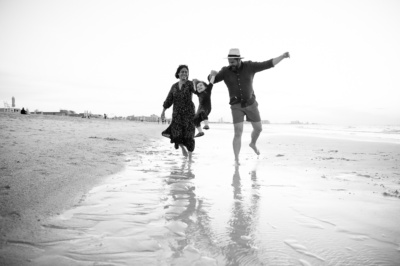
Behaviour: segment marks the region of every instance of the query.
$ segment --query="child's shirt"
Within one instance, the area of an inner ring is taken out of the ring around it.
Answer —
[[[213,86],[213,84],[211,83],[209,83],[206,88],[205,90],[200,93],[196,90],[194,93],[198,96],[199,100],[199,108],[203,108],[207,110],[211,110],[211,94]]]

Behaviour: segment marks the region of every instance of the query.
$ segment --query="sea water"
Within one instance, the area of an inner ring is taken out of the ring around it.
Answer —
[[[264,127],[264,131],[268,131],[269,134],[277,134],[298,135],[313,136],[329,138],[346,139],[358,141],[383,142],[400,144],[400,126],[393,125],[381,126],[346,126],[334,125],[312,124],[266,124]],[[251,130],[251,125],[247,126],[247,130]],[[223,125],[223,127],[228,127],[228,125]]]
[[[397,265],[400,261],[400,232],[397,227],[400,222],[400,203],[398,198],[349,193],[342,181],[331,180],[328,187],[323,179],[316,180],[294,168],[277,167],[269,158],[256,156],[250,148],[243,147],[241,152],[242,164],[234,167],[231,142],[233,126],[211,124],[211,128],[202,139],[197,139],[194,162],[190,162],[164,138],[150,141],[134,151],[126,154],[126,166],[125,170],[109,178],[104,184],[93,189],[80,205],[56,217],[44,227],[53,234],[52,240],[35,243],[39,255],[31,263],[35,265],[366,265]],[[353,128],[332,128],[298,125],[266,125],[260,142],[264,142],[267,137],[276,134],[309,134],[324,137],[356,138],[360,141],[380,141],[398,143],[398,133],[396,128],[389,131]],[[249,134],[251,126],[245,125],[245,134]]]

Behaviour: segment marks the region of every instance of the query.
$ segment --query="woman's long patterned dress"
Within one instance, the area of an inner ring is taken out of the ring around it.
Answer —
[[[179,89],[179,83],[173,84],[167,97],[163,105],[163,107],[167,109],[173,105],[172,118],[171,124],[169,126],[166,130],[162,132],[162,135],[171,138],[171,143],[175,143],[175,148],[178,149],[180,144],[184,144],[189,152],[193,152],[195,147],[195,139],[194,141],[195,128],[194,121],[193,121],[195,113],[195,107],[192,101],[192,96],[194,91],[193,87],[193,83],[190,81],[188,81],[184,84],[183,84],[181,89]]]

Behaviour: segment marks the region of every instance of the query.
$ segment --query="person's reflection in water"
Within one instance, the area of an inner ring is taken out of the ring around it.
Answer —
[[[166,217],[167,221],[183,222],[187,226],[170,245],[170,247],[173,253],[172,264],[186,265],[198,260],[201,255],[199,249],[203,250],[218,249],[215,245],[210,227],[210,223],[211,219],[206,211],[203,207],[203,200],[197,198],[193,181],[195,175],[191,170],[191,163],[185,160],[180,168],[173,168],[169,177],[166,181],[170,188],[170,195],[171,199],[169,203],[166,207]],[[184,251],[189,249],[189,253]]]
[[[196,209],[196,196],[194,190],[196,190],[192,181],[195,177],[191,170],[191,163],[184,160],[180,168],[172,167],[170,175],[166,178],[166,183],[169,187],[170,193],[169,192],[170,199],[165,207],[166,211],[166,220],[169,225],[173,225],[169,229],[173,232],[175,236],[170,244],[171,251],[173,252],[172,258],[178,258],[182,252],[182,250],[187,244],[187,240],[185,236],[186,226],[191,223],[190,217]]]
[[[191,170],[191,163],[188,164],[185,159],[180,168],[172,168],[170,176],[166,179],[166,183],[170,186],[170,194],[173,200],[169,206],[166,206],[166,208],[177,206],[182,207],[169,213],[171,213],[171,217],[166,216],[169,221],[171,219],[176,220],[187,220],[188,216],[188,212],[193,212],[195,208],[196,204],[195,193],[194,194],[195,187],[192,181],[195,177]],[[184,206],[184,209],[181,213],[179,210],[183,209]]]
[[[233,199],[232,216],[229,221],[231,242],[223,249],[226,257],[226,265],[263,265],[263,262],[258,259],[257,250],[253,244],[254,238],[253,232],[256,231],[257,226],[256,221],[258,217],[259,199],[259,185],[257,182],[257,178],[256,171],[250,172],[252,183],[251,195],[250,203],[246,203],[246,199],[248,195],[243,195],[241,179],[239,170],[239,166],[235,166],[235,171],[232,182],[233,190]]]

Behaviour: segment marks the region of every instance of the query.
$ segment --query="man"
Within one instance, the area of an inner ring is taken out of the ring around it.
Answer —
[[[241,140],[243,129],[244,116],[246,116],[246,120],[251,122],[253,129],[251,136],[251,141],[249,145],[258,156],[260,153],[256,145],[257,140],[262,130],[261,120],[255,95],[253,89],[253,80],[255,73],[274,67],[285,58],[289,58],[290,56],[288,52],[285,53],[278,57],[262,62],[242,61],[243,57],[241,57],[239,49],[234,48],[229,51],[228,58],[229,66],[223,68],[216,74],[214,83],[217,83],[223,80],[225,83],[229,91],[231,109],[234,127],[233,149],[235,158],[235,164],[239,166],[239,155],[241,147]]]

